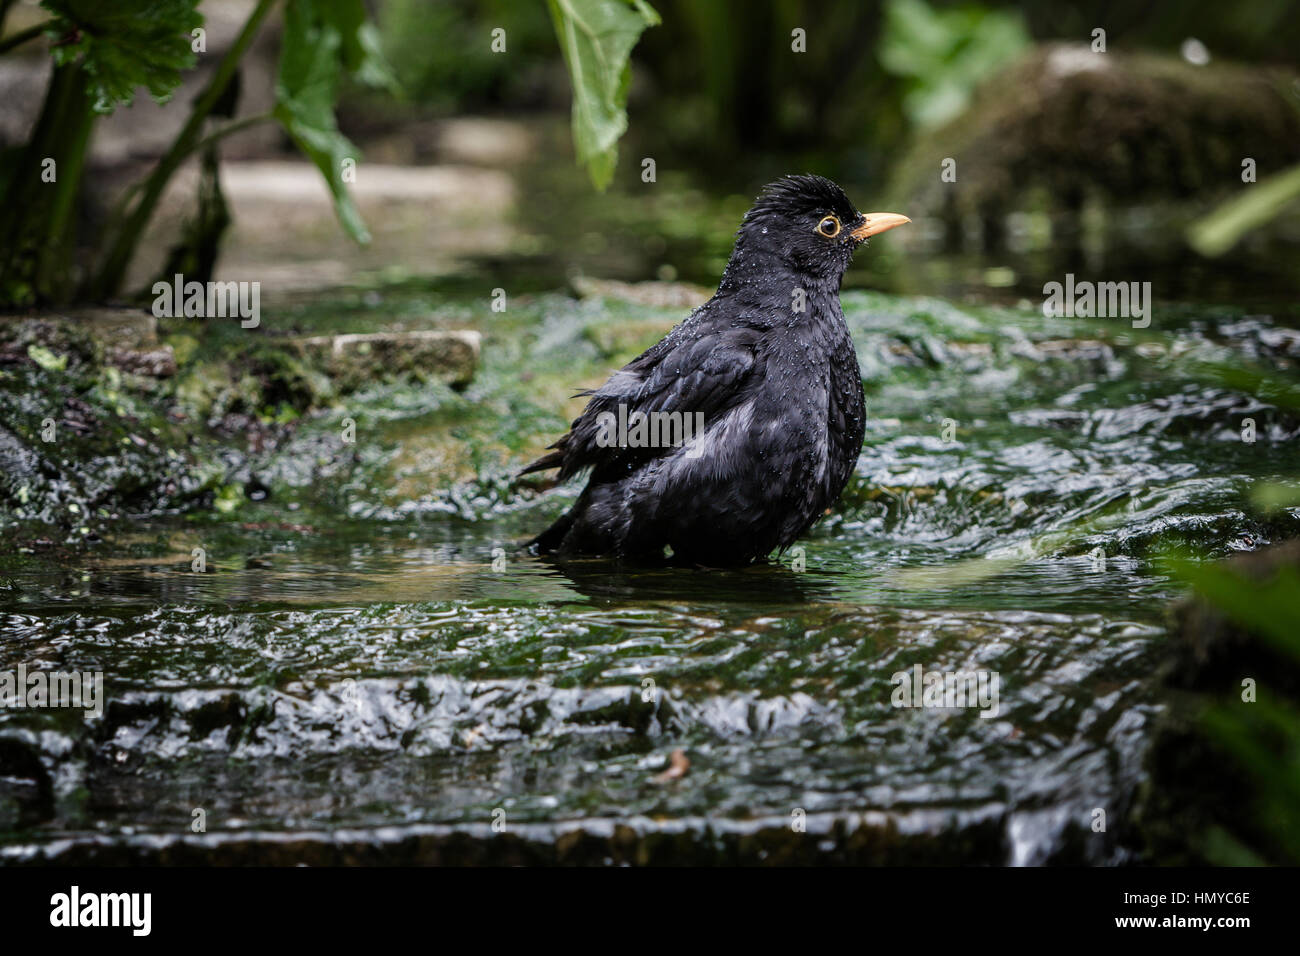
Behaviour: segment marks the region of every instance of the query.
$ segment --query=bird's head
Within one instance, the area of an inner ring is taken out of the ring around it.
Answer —
[[[820,283],[838,285],[856,249],[870,237],[909,222],[907,217],[892,213],[859,213],[839,186],[828,179],[814,175],[795,175],[785,177],[767,185],[745,216],[739,229],[728,272],[739,278],[735,273],[767,268],[779,262],[799,275]]]

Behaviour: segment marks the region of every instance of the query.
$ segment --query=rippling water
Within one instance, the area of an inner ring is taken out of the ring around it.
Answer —
[[[555,565],[515,546],[573,498],[574,487],[537,493],[485,479],[404,499],[346,473],[292,515],[273,497],[254,517],[196,527],[179,518],[147,517],[83,558],[19,567],[0,596],[0,669],[103,670],[110,701],[102,719],[67,711],[0,711],[0,739],[11,781],[0,793],[0,860],[300,861],[561,859],[590,860],[1125,861],[1133,856],[1121,821],[1140,775],[1167,602],[1177,593],[1154,561],[1161,546],[1183,543],[1208,556],[1255,548],[1300,529],[1295,511],[1263,516],[1247,504],[1249,483],[1294,471],[1295,423],[1276,410],[1189,373],[1186,356],[1227,351],[1280,367],[1300,359],[1300,339],[1269,317],[1176,310],[1159,337],[1075,324],[1013,309],[968,313],[944,302],[846,294],[872,417],[856,476],[839,509],[778,563],[738,571],[632,570],[592,560]],[[544,330],[519,353],[495,361],[491,337],[478,394],[436,410],[414,409],[387,442],[393,455],[424,433],[481,427],[483,403],[524,401],[520,365],[561,361],[582,342],[586,307],[555,298],[539,304]],[[893,674],[923,670],[995,672],[1000,682],[996,715],[969,708],[896,708]],[[210,552],[208,574],[192,573],[188,548],[197,534]],[[661,778],[675,749],[690,759],[685,776]],[[1241,442],[1242,418],[1256,418],[1262,441]],[[319,476],[282,481],[310,490]],[[1111,826],[1093,831],[1098,808]],[[207,832],[191,826],[201,807]]]

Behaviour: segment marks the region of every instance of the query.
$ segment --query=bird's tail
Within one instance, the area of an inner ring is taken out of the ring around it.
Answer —
[[[517,474],[516,478],[538,471],[561,467],[564,454],[562,449],[548,453],[540,457],[525,467]]]
[[[528,543],[530,547],[535,547],[539,553],[551,553],[557,550],[574,523],[579,508],[577,504],[561,516],[544,531]]]

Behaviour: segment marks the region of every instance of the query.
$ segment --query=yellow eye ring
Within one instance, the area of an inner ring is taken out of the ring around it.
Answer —
[[[821,219],[815,230],[821,235],[828,238],[835,238],[840,232],[842,227],[838,218],[833,215],[828,215]]]

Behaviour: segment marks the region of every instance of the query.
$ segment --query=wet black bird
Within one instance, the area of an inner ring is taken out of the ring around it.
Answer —
[[[713,567],[746,564],[790,545],[836,501],[856,465],[864,433],[864,398],[857,360],[839,302],[841,279],[855,251],[867,238],[910,221],[893,213],[858,213],[839,185],[819,176],[789,176],[767,185],[744,218],[716,294],[657,343],[592,392],[586,409],[551,449],[520,474],[558,467],[560,481],[590,469],[588,484],[573,507],[531,543],[541,552],[654,560],[669,554],[677,561]]]

